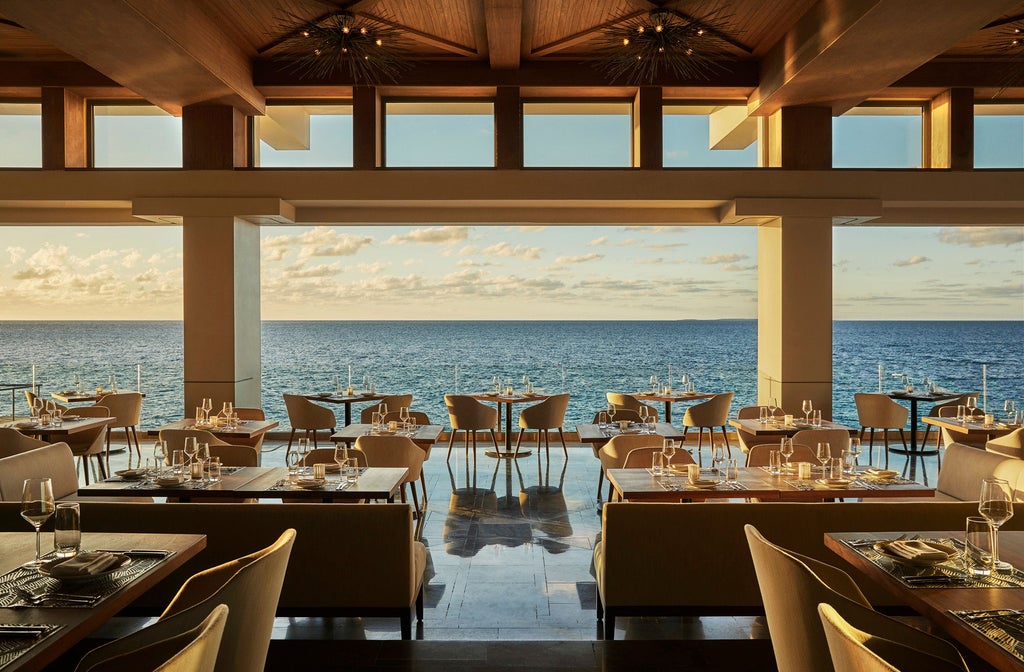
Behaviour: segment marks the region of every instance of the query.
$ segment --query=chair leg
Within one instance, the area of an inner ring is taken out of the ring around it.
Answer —
[[[561,426],[558,429],[559,436],[563,449],[564,454],[567,459],[568,457],[567,447],[564,438],[564,434]]]
[[[424,513],[426,509],[428,501],[427,496],[427,492],[425,480],[425,475],[421,468],[421,473],[420,478],[421,488],[423,499],[423,507]]]
[[[317,429],[307,430],[307,437],[308,439],[311,433],[312,436],[312,441],[314,449],[318,449],[317,438]]]
[[[615,616],[606,612],[604,618],[604,640],[610,641],[614,639],[615,623]]]
[[[403,482],[400,486],[400,500],[403,504],[407,503],[406,494],[406,483]]]
[[[698,444],[697,450],[698,454],[698,466],[702,466],[702,449],[703,431],[704,427],[699,427]]]
[[[496,453],[500,453],[501,451],[498,445],[495,433],[493,428],[489,429],[489,430]],[[475,438],[475,431],[474,436]]]
[[[294,428],[292,428],[289,438],[288,444],[286,450],[286,465],[290,454],[294,437],[297,430]]]
[[[888,429],[883,429],[883,435],[885,455],[885,469],[889,469],[889,448],[888,433]]]
[[[103,461],[99,455],[96,455],[97,461],[96,465],[98,469],[100,478],[104,480],[108,477],[109,470],[105,469],[104,466]]]
[[[732,460],[731,451],[731,446],[729,442],[727,431],[724,425],[721,428],[725,442],[728,458]]]
[[[521,429],[518,434],[515,447],[514,459],[518,458],[519,451],[524,432],[525,430]],[[538,440],[538,450],[539,448],[539,438]]]
[[[446,463],[450,458],[453,446],[458,430],[453,428],[451,431],[447,454],[446,459]]]
[[[412,619],[411,612],[403,612],[400,618],[400,622],[401,636],[402,640],[412,640]]]
[[[421,623],[423,621],[424,603],[424,591],[422,585],[417,595],[415,606],[415,610],[417,621]]]
[[[106,467],[109,473],[110,462],[111,442],[110,432],[108,429],[106,436],[106,448],[105,455]]]
[[[596,490],[598,499],[600,502],[601,491],[603,483],[604,477],[604,471],[603,467],[599,467],[599,478],[598,485]]]
[[[138,466],[141,467],[141,449],[137,433],[137,428],[133,424],[130,428],[135,443],[136,453],[139,459],[139,463]]]

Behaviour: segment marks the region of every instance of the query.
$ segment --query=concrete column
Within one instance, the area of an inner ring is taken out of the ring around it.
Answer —
[[[186,415],[191,415],[203,396],[212,398],[217,409],[225,400],[244,407],[261,406],[261,335],[259,229],[257,225],[227,216],[185,216],[183,220],[184,371],[184,407]]]
[[[824,419],[832,418],[832,222],[830,217],[787,217],[758,227],[758,403],[764,404],[774,396],[789,413],[800,414],[802,399],[812,399],[815,409],[821,409]]]
[[[645,169],[663,169],[663,92],[661,87],[640,86],[634,98],[632,119],[633,125],[633,166]]]

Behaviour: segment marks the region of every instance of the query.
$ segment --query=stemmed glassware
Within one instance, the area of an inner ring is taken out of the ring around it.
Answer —
[[[21,516],[35,528],[36,536],[36,559],[21,566],[29,568],[39,567],[42,563],[42,557],[40,539],[40,529],[43,523],[55,513],[55,505],[50,478],[30,478],[24,480],[21,504]]]
[[[45,404],[44,400],[38,397],[35,397],[32,402],[31,411],[31,416],[37,419],[44,409],[45,408]]]
[[[609,421],[610,424],[614,425],[614,418],[616,411],[614,404],[609,404],[607,410]]]
[[[849,454],[851,458],[851,463],[850,470],[851,474],[856,474],[859,462],[859,456],[861,452],[861,439],[858,437],[851,437],[850,441]]]
[[[338,443],[335,447],[334,456],[334,461],[338,464],[339,472],[339,482],[344,482],[344,467],[348,457],[348,449],[347,444]]]
[[[644,404],[642,404],[639,409],[638,413],[640,417],[640,420],[644,429],[646,429],[647,424],[649,415],[649,411],[648,407]]]
[[[810,414],[813,410],[813,405],[812,400],[808,399],[804,399],[802,403],[802,410],[805,415],[805,422],[809,424],[810,422]]]
[[[768,409],[770,414],[770,421],[774,422],[776,412],[778,408],[778,404],[777,399],[773,397],[769,399],[768,405]]]
[[[788,470],[790,459],[794,452],[794,447],[792,438],[787,437],[783,437],[780,442],[780,453],[785,459],[786,468]]]
[[[823,473],[826,465],[831,458],[830,444],[827,442],[819,442],[817,445],[816,455],[817,459],[822,465]]]
[[[410,418],[410,412],[409,407],[401,407],[399,412],[400,418],[403,424],[403,429],[408,429],[409,422]]]
[[[725,460],[725,450],[723,445],[719,441],[714,441],[712,447],[712,466],[715,472],[718,476],[718,481],[724,481],[724,476],[722,470],[722,466]]]
[[[676,451],[675,441],[672,439],[664,439],[662,452],[665,457],[665,469],[667,473],[671,468],[671,460]]]
[[[204,413],[204,422],[209,423],[209,415],[212,409],[213,405],[212,398],[203,398],[201,404],[201,408]]]
[[[183,472],[185,474],[191,474],[192,466],[198,451],[198,443],[196,437],[186,437],[184,444],[184,452],[188,460],[188,464],[186,468]]]
[[[652,394],[656,394],[658,391],[658,377],[655,375],[651,375],[649,381],[652,392]]]
[[[196,459],[199,465],[198,473],[201,480],[207,480],[205,476],[208,472],[210,457],[209,442],[204,442],[200,444],[199,443],[196,454]]]
[[[163,471],[166,464],[166,444],[164,440],[157,439],[154,443],[153,452],[155,472],[158,474]]]
[[[979,504],[979,513],[990,522],[991,530],[991,542],[992,558],[991,563],[992,571],[1012,569],[1012,565],[998,560],[998,528],[1013,516],[1012,492],[1007,480],[995,478],[986,478],[982,482]]]
[[[73,383],[77,394],[81,394],[82,390],[82,383],[80,375],[76,372],[73,379]]]
[[[977,407],[977,397],[969,396],[966,401],[966,405],[969,419],[973,418],[973,416]]]
[[[1008,424],[1016,424],[1016,420],[1017,418],[1015,402],[1012,400],[1006,400],[1004,403],[1004,412],[1006,416]]]
[[[494,389],[496,394],[500,394],[501,390],[501,378],[497,375],[492,375],[492,386]]]
[[[115,378],[114,374],[110,374],[108,378],[108,387],[112,392],[117,392],[116,378]]]

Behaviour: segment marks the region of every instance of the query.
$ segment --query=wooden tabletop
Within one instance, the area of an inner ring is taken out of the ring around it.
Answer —
[[[878,585],[892,595],[931,620],[957,640],[999,670],[1020,672],[1022,666],[1020,662],[996,644],[948,612],[952,610],[1024,609],[1024,588],[972,588],[949,586],[938,588],[909,588],[900,581],[859,553],[842,543],[844,539],[876,537],[880,539],[896,538],[897,533],[885,533],[877,535],[858,533],[829,533],[823,538],[826,546],[862,573],[858,580],[866,580]],[[1024,531],[1000,531],[999,536],[999,557],[1017,568],[1024,567]],[[963,540],[963,531],[908,532],[926,538],[955,538]]]
[[[228,438],[232,437],[245,438],[257,437],[279,426],[278,421],[256,420],[241,420],[238,426],[229,430],[223,427],[195,427],[195,419],[185,419],[163,425],[156,431],[169,430],[184,430],[197,429],[210,432],[216,436]]]
[[[112,390],[106,390],[100,393],[92,393],[88,392],[78,393],[59,392],[51,393],[50,397],[64,403],[80,403],[95,402],[106,396],[113,394],[132,393],[136,391],[120,389],[116,391]],[[146,397],[146,393],[140,393],[144,399]]]
[[[140,481],[123,481],[115,479],[80,487],[77,493],[81,496],[125,497],[173,497],[183,502],[191,499],[234,498],[278,499],[283,498],[326,502],[341,501],[357,501],[365,499],[393,499],[407,473],[407,468],[369,467],[364,472],[356,485],[337,490],[337,476],[331,475],[326,486],[321,489],[272,489],[276,484],[288,478],[287,468],[283,467],[246,467],[223,475],[221,481],[198,490],[185,487],[163,487],[153,484],[138,488]]]
[[[761,436],[791,436],[799,431],[808,430],[821,430],[838,429],[846,430],[852,435],[856,435],[859,430],[841,424],[823,420],[821,427],[815,427],[805,423],[803,419],[794,419],[794,425],[786,425],[780,420],[776,423],[761,423],[759,419],[745,419],[729,419],[729,425],[750,434]]]
[[[0,608],[0,624],[58,624],[63,626],[4,668],[4,672],[30,672],[43,669],[66,651],[194,556],[206,546],[206,535],[182,534],[140,534],[86,533],[82,537],[83,549],[131,549],[136,548],[163,549],[175,552],[147,572],[114,594],[88,608]],[[35,555],[35,535],[31,532],[0,533],[0,573],[7,573]]]
[[[517,403],[525,403],[542,401],[553,395],[540,393],[528,394],[521,394],[515,393],[511,395],[490,393],[467,394],[465,395],[480,401],[494,403],[502,403],[511,405]]]
[[[378,401],[385,398],[390,395],[374,392],[355,392],[350,395],[342,393],[321,393],[300,395],[307,399],[313,401],[318,401],[326,403],[341,404],[348,404],[366,401]]]
[[[21,426],[25,421],[10,425],[22,433],[31,436],[67,436],[115,422],[117,418],[107,417],[83,417],[76,420],[64,420],[59,428],[51,423],[47,425],[36,425],[25,427]]]
[[[331,435],[331,441],[353,444],[360,436],[371,434],[372,425],[355,423],[347,426]],[[417,425],[416,432],[411,438],[413,442],[424,447],[432,446],[437,440],[443,430],[443,426],[435,425]]]
[[[677,502],[682,499],[703,501],[709,499],[737,499],[752,498],[796,502],[804,501],[809,502],[833,499],[853,499],[899,497],[934,497],[935,489],[916,484],[883,486],[876,488],[852,487],[838,488],[815,486],[814,489],[802,489],[791,483],[798,482],[796,475],[776,476],[759,467],[739,467],[739,482],[745,489],[687,489],[682,491],[668,490],[645,468],[623,469],[611,469],[605,473],[613,487],[622,499],[630,501],[653,502]],[[680,473],[672,475],[676,482],[682,484],[688,479]],[[702,479],[714,478],[709,470],[702,470]],[[815,478],[803,482],[809,485],[815,484]]]
[[[715,397],[718,393],[702,392],[673,392],[666,394],[655,394],[651,392],[638,392],[634,393],[622,393],[643,401],[657,401],[669,403],[683,401],[703,400]]]
[[[962,424],[954,417],[934,417],[928,416],[921,419],[924,423],[949,430],[955,433],[973,436],[984,435],[992,437],[1001,436],[1018,429],[1020,425],[1009,425],[998,420],[991,426],[985,425],[983,419],[976,421],[970,421]]]
[[[608,442],[611,438],[620,434],[618,428],[606,430],[602,430],[598,424],[577,424],[575,428],[581,443],[602,444]],[[659,422],[654,424],[654,435],[659,437],[680,440],[684,439],[684,434],[673,425],[669,423]],[[633,432],[628,435],[639,435]]]
[[[962,395],[958,393],[944,392],[935,392],[935,393],[916,390],[912,392],[907,392],[903,390],[893,390],[882,393],[893,399],[916,401],[938,402],[953,399]]]

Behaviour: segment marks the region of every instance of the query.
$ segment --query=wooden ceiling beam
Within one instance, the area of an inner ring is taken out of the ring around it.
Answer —
[[[768,51],[761,63],[760,84],[748,100],[749,114],[768,115],[783,107],[804,105],[827,106],[838,116],[918,68],[1018,5],[1016,0],[976,0],[960,3],[944,3],[941,11],[930,11],[926,3],[891,0],[823,0],[812,7],[781,40]]]
[[[261,114],[266,101],[252,83],[251,63],[246,56],[200,8],[197,3],[172,0],[107,0],[103,2],[82,2],[78,0],[2,0],[3,15],[22,25],[32,33],[172,114],[179,114],[183,106],[199,103],[230,104],[247,114]]]
[[[522,0],[485,0],[484,9],[490,65],[492,69],[515,69],[519,67],[521,54],[523,6]]]

